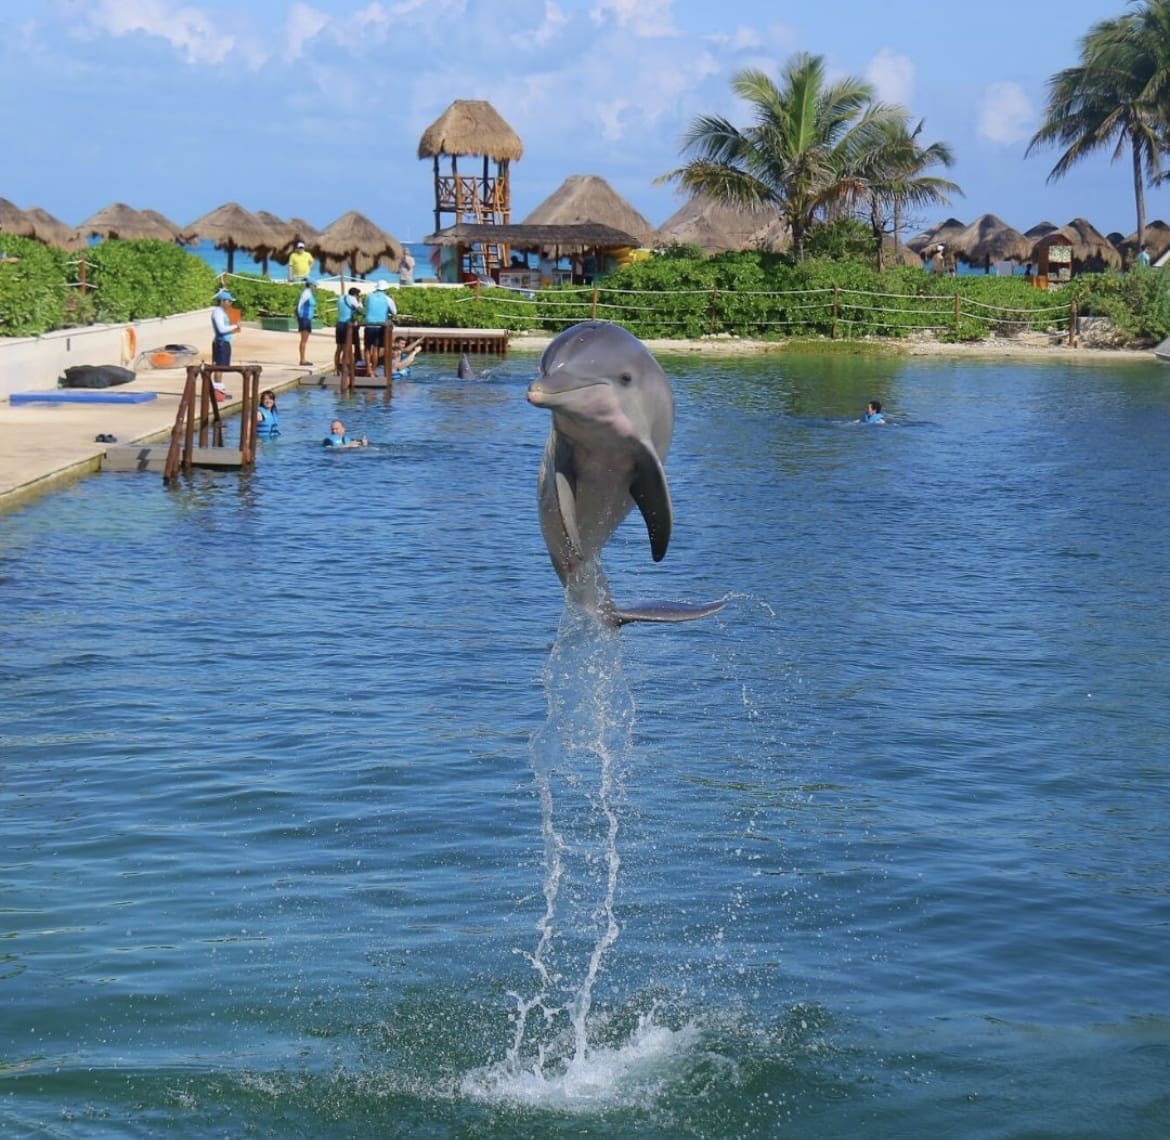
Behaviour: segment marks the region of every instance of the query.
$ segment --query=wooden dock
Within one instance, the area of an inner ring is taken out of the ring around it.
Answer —
[[[504,329],[442,328],[402,325],[395,324],[394,335],[404,337],[408,343],[413,344],[421,339],[422,352],[507,355],[509,331]]]

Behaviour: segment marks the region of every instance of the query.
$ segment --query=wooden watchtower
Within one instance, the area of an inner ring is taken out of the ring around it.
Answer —
[[[422,135],[418,148],[418,158],[432,157],[435,196],[434,227],[436,233],[446,226],[464,223],[506,225],[511,222],[510,163],[523,157],[523,145],[519,137],[486,100],[456,100]],[[471,250],[471,265],[465,268],[477,273],[489,273],[506,259],[507,251],[498,245]],[[472,159],[471,172],[460,172],[458,162],[461,157]],[[442,167],[443,157],[449,158],[449,169],[445,172]]]

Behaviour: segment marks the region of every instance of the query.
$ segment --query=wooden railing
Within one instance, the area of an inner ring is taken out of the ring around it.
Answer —
[[[172,432],[164,469],[164,482],[170,482],[182,471],[189,474],[197,459],[197,448],[205,461],[209,451],[224,450],[224,426],[214,388],[214,380],[226,373],[237,374],[242,378],[239,448],[222,466],[250,466],[255,462],[256,444],[256,421],[259,404],[261,365],[225,366],[203,364],[188,366],[185,384]]]

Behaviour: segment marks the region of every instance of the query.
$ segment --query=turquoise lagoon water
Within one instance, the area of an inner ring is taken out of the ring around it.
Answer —
[[[154,476],[97,476],[0,519],[0,828],[0,1129],[5,1136],[526,1137],[1163,1137],[1170,1133],[1170,632],[1166,596],[1170,388],[1160,367],[866,359],[664,360],[679,392],[679,425],[668,465],[677,518],[671,552],[655,567],[635,519],[621,528],[605,558],[618,597],[730,598],[718,619],[601,635],[564,608],[534,517],[534,481],[548,419],[523,401],[535,359],[513,356],[470,385],[440,356],[387,399],[306,389],[279,397],[283,431],[248,476],[203,473],[169,491]],[[327,453],[319,444],[334,414],[376,442],[367,452]],[[883,400],[894,424],[876,429],[848,423],[870,397]]]

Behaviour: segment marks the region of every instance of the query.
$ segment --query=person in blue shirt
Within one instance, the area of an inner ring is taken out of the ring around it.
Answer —
[[[346,434],[344,423],[338,419],[334,419],[330,426],[330,435],[323,440],[324,447],[341,448],[356,448],[368,446],[368,439],[364,435],[357,439],[353,439]]]
[[[306,360],[307,344],[312,330],[316,309],[316,300],[311,281],[306,277],[303,282],[303,287],[297,301],[296,310],[297,325],[300,336],[299,353],[301,366],[311,366],[312,362]]]
[[[387,291],[389,286],[387,281],[381,279],[366,299],[365,322],[365,357],[368,376],[374,376],[379,363],[384,361],[385,326],[397,312],[396,304]]]
[[[874,424],[886,424],[880,401],[870,401],[867,405],[866,410],[859,422]]]
[[[260,397],[260,403],[257,413],[257,422],[256,433],[258,439],[272,439],[279,436],[280,432],[275,393],[271,390],[265,390]]]
[[[348,338],[352,333],[352,342],[355,358],[360,357],[361,349],[358,317],[361,311],[361,291],[356,287],[351,287],[348,292],[339,297],[335,334],[336,344],[334,362],[334,371],[340,376],[341,370],[342,354]]]
[[[217,303],[211,314],[211,320],[213,331],[212,364],[230,368],[232,349],[231,343],[233,334],[239,331],[239,325],[233,323],[227,311],[228,304],[235,301],[234,297],[227,289],[222,289],[214,296]]]

